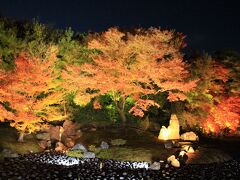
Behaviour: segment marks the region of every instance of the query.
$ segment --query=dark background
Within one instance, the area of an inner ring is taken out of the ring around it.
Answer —
[[[20,20],[29,20],[36,18],[41,22],[59,28],[64,29],[71,26],[74,31],[86,32],[91,31],[102,31],[112,26],[117,26],[122,28],[143,27],[160,27],[170,29],[174,29],[187,35],[187,39],[188,49],[197,49],[201,51],[212,52],[216,50],[229,49],[240,51],[240,3],[236,0],[154,0],[80,0],[0,0],[0,12],[2,16],[11,17]]]

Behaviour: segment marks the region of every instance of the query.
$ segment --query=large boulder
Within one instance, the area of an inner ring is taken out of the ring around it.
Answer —
[[[81,137],[82,135],[82,133],[80,129],[79,130],[80,126],[79,124],[68,120],[69,121],[65,121],[63,125],[62,138],[62,142],[66,142],[70,140],[67,139],[70,138],[74,141],[75,141]]]
[[[174,113],[172,116],[171,114],[171,118],[169,124],[169,126],[168,127],[162,126],[162,129],[161,127],[160,132],[158,138],[160,140],[168,140],[179,139],[180,137],[179,133],[180,129],[179,121],[176,115]]]
[[[70,138],[65,138],[64,142],[63,142],[65,146],[70,147],[68,148],[72,148],[75,144],[74,140]]]
[[[184,133],[180,136],[181,140],[188,141],[198,141],[199,139],[199,138],[195,133],[191,131],[192,132],[188,132]]]
[[[60,126],[50,126],[48,130],[47,130],[50,135],[50,139],[54,141],[54,140],[59,141],[61,141],[60,136]]]
[[[172,114],[171,117],[168,128],[169,134],[168,140],[169,139],[177,139],[181,138],[179,136],[180,132],[179,134],[180,128],[179,121],[176,115],[174,114]]]
[[[64,136],[70,137],[73,136],[73,137],[76,136],[76,133],[80,127],[80,126],[79,124],[69,120],[68,120],[64,122],[63,127],[64,130],[63,135]]]

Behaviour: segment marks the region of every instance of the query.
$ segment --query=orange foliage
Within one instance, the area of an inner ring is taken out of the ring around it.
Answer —
[[[98,100],[94,100],[93,105],[94,109],[101,109],[102,107],[99,101]]]
[[[240,97],[230,97],[228,98],[222,99],[220,103],[217,105],[211,108],[207,119],[206,120],[204,124],[204,130],[208,133],[212,132],[213,133],[220,133],[226,129],[226,128],[230,130],[232,131],[230,132],[235,132],[240,122]]]
[[[49,86],[55,77],[51,69],[52,61],[40,61],[42,60],[32,58],[30,59],[25,55],[21,54],[20,56],[15,59],[15,67],[13,71],[8,72],[1,70],[0,73],[0,121],[8,120],[11,122],[11,126],[15,127],[18,131],[22,132],[26,132],[30,133],[38,130],[44,125],[43,120],[43,116],[39,116],[38,113],[43,113],[42,111],[44,107],[43,99],[37,97],[42,93],[49,92],[50,87]],[[11,103],[10,104],[7,111],[3,105],[7,102]]]
[[[91,49],[97,49],[101,51],[101,53],[92,56],[94,62],[82,64],[81,66],[68,66],[62,75],[66,82],[65,88],[69,91],[77,92],[81,96],[87,96],[91,98],[100,95],[113,92],[121,94],[122,97],[132,96],[140,98],[140,95],[155,94],[159,92],[169,92],[169,100],[183,100],[187,98],[183,93],[190,91],[196,86],[196,82],[194,81],[187,82],[188,72],[186,69],[186,65],[183,61],[182,54],[180,53],[180,49],[184,40],[179,37],[179,44],[173,42],[177,34],[171,31],[160,31],[162,30],[152,28],[145,31],[140,29],[133,33],[124,33],[115,28],[112,28],[102,34],[89,39],[88,46]],[[143,111],[148,109],[142,106],[143,102],[147,105],[156,105],[156,103],[150,103],[147,101],[142,101],[140,106],[137,100],[136,106],[129,111],[136,115],[143,116]],[[97,90],[96,92],[89,95],[86,92],[87,89]],[[171,98],[174,94],[175,98]]]
[[[134,114],[132,115],[143,117],[144,115],[144,111],[147,111],[148,109],[148,107],[153,106],[161,107],[158,105],[160,104],[158,104],[152,100],[147,100],[139,99],[135,104],[130,110],[129,112]]]

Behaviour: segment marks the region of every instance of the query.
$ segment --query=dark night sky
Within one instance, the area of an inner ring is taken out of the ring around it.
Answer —
[[[117,26],[126,28],[140,26],[146,28],[150,26],[174,29],[187,35],[188,48],[198,49],[202,51],[210,52],[214,50],[225,49],[234,49],[240,51],[240,3],[236,0],[154,0],[80,0],[0,0],[0,12],[3,16],[12,17],[22,20],[30,20],[37,17],[40,22],[53,25],[58,28],[64,28],[71,27],[76,31],[85,32],[90,31],[102,31],[112,26]]]

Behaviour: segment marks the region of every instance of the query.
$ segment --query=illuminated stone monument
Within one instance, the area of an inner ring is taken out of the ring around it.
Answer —
[[[179,131],[180,128],[178,119],[176,115],[175,114],[171,115],[171,117],[170,122],[168,128],[164,127],[166,126],[162,126],[162,127],[159,134],[158,139],[163,140],[175,139],[179,139],[180,138]]]

